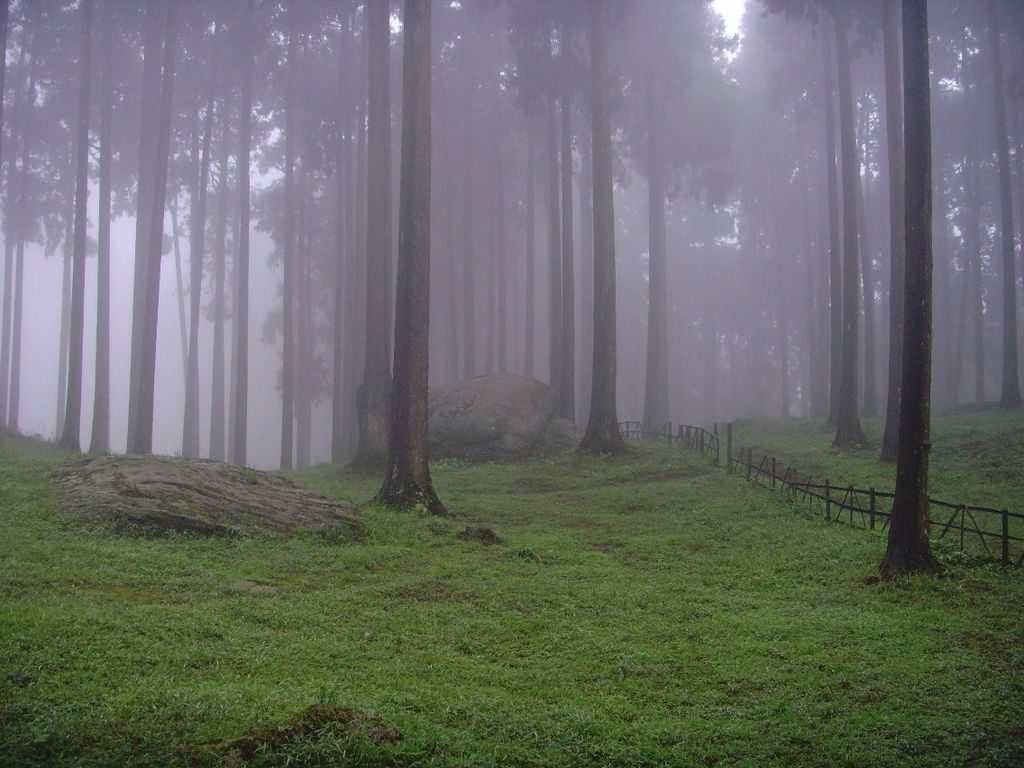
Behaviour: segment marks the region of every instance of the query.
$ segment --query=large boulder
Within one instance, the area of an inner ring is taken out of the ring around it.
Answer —
[[[325,498],[297,487],[293,482],[277,475],[211,461],[154,456],[99,456],[80,459],[61,468],[55,475],[63,508],[69,513],[127,534],[158,535],[169,532],[186,532],[198,535],[231,535],[262,532],[286,534],[307,531],[328,535],[332,541],[351,541],[363,536],[363,518],[357,507],[349,502]]]
[[[497,460],[529,456],[565,447],[567,428],[556,418],[557,396],[551,387],[533,378],[511,374],[499,374],[492,376],[484,376],[453,384],[431,389],[429,395],[429,431],[431,456],[435,458],[460,458],[474,460]]]

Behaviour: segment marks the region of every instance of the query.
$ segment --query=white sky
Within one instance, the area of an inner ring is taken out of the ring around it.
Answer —
[[[745,0],[713,0],[712,4],[716,12],[724,18],[727,32],[730,34],[738,34],[744,8]]]

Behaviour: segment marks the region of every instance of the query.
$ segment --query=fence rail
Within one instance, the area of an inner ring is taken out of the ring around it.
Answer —
[[[785,491],[794,502],[799,502],[823,515],[827,521],[841,523],[865,530],[886,529],[891,516],[894,493],[873,488],[858,488],[852,485],[833,484],[829,479],[806,475],[766,454],[755,456],[752,448],[740,448],[734,456],[732,444],[732,424],[726,424],[726,470],[771,489]],[[957,503],[931,498],[928,503],[931,534],[940,541],[951,541],[961,551],[1000,560],[1004,565],[1021,566],[1024,562],[1024,514],[986,506]],[[678,425],[674,434],[670,422],[657,432],[644,431],[639,422],[622,422],[620,428],[625,439],[635,440],[644,439],[660,440],[706,455],[719,467],[721,456],[718,424],[710,431],[690,425]]]

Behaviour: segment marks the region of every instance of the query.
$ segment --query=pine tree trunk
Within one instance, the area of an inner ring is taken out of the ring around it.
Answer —
[[[114,88],[112,67],[113,59],[115,9],[112,0],[104,0],[102,7],[100,84],[101,94],[99,138],[99,197],[98,230],[96,358],[92,433],[89,451],[95,454],[107,453],[110,449],[109,431],[110,411],[110,232],[112,191],[111,184],[113,113]]]
[[[202,289],[203,265],[205,253],[205,230],[210,161],[210,149],[214,109],[214,102],[212,94],[207,101],[204,119],[200,165],[190,217],[190,314],[188,360],[182,450],[182,456],[198,458],[200,453],[199,353],[199,331]]]
[[[369,466],[379,466],[386,455],[391,384],[391,334],[390,311],[393,299],[390,277],[393,241],[392,226],[391,99],[390,88],[390,0],[370,0],[368,8],[369,74],[367,253],[367,271],[366,344],[363,380],[358,392],[359,442],[355,462]]]
[[[295,29],[296,0],[290,0],[287,11],[289,28],[285,106],[285,154],[284,187],[285,193],[283,239],[281,246],[283,277],[282,302],[282,394],[281,437],[279,466],[283,470],[293,469],[294,443],[293,439],[295,396],[294,388],[295,360],[294,346],[295,342],[294,316],[296,259],[295,254],[295,179],[296,114],[295,86],[297,71],[298,34]]]
[[[71,204],[65,216],[65,228],[63,256],[61,312],[60,334],[58,354],[58,387],[56,433],[58,443],[63,433],[64,417],[66,403],[68,355],[70,339],[71,271],[74,234],[74,193],[73,186],[65,199]],[[69,178],[74,183],[74,176],[68,168]],[[12,249],[14,243],[12,238]]]
[[[247,0],[240,51],[243,60],[241,91],[238,167],[238,187],[240,211],[238,223],[238,253],[235,267],[236,293],[233,354],[234,378],[234,402],[235,414],[233,428],[232,463],[243,467],[247,462],[249,310],[250,211],[250,182],[253,56],[251,50],[254,24],[255,0]]]
[[[463,269],[462,299],[463,303],[463,379],[467,380],[477,375],[476,358],[475,293],[473,239],[473,149],[470,120],[467,116],[463,124],[463,144],[462,149],[464,156],[462,209],[463,241],[462,245]]]
[[[588,426],[580,447],[581,451],[598,454],[622,454],[626,449],[619,426],[616,408],[616,309],[614,209],[609,79],[608,68],[608,13],[607,0],[593,0],[590,10],[591,72],[593,97],[592,116],[594,243],[594,356],[591,404]]]
[[[428,463],[427,407],[429,324],[431,170],[431,45],[430,0],[405,0],[399,250],[395,337],[394,372],[386,473],[377,500],[383,503],[411,510],[420,509],[433,514],[447,514],[433,488]]]
[[[559,384],[559,416],[576,423],[575,396],[575,295],[573,217],[573,168],[571,116],[572,112],[572,98],[567,92],[562,94],[560,101],[561,125],[561,264],[561,313]],[[570,43],[563,28],[562,33],[563,52]]]
[[[341,109],[337,118],[345,130],[337,138],[334,161],[336,205],[336,240],[335,244],[332,328],[331,463],[340,464],[345,460],[347,452],[344,430],[345,382],[346,313],[348,309],[345,292],[348,276],[346,268],[351,255],[347,247],[350,229],[353,225],[347,205],[352,171],[348,150],[352,140],[352,114],[346,111],[353,107],[355,101],[350,72],[354,71],[350,59],[355,48],[351,14],[348,7],[344,5],[338,62],[338,89],[341,94]]]
[[[28,207],[29,179],[29,166],[31,155],[31,142],[34,135],[33,117],[35,113],[32,107],[36,97],[36,76],[38,57],[33,57],[30,69],[29,82],[24,103],[24,128],[20,151],[21,157],[16,196],[20,210],[16,227],[17,238],[16,251],[16,281],[14,287],[14,302],[11,329],[11,364],[9,410],[7,414],[7,428],[18,433],[20,426],[21,354],[23,337],[25,248],[26,244],[25,224],[31,215]]]
[[[508,270],[506,261],[505,182],[505,174],[503,154],[504,141],[501,133],[502,119],[499,101],[494,114],[497,116],[496,135],[497,144],[495,153],[496,171],[495,185],[496,205],[496,244],[497,298],[497,370],[501,373],[508,372]]]
[[[892,578],[916,571],[935,572],[938,567],[929,550],[928,532],[929,514],[928,473],[930,421],[931,336],[931,235],[931,146],[927,0],[904,0],[903,9],[906,181],[906,268],[904,318],[904,338],[896,487],[890,523],[887,549],[880,570],[885,577]]]
[[[228,190],[229,126],[229,115],[228,98],[224,97],[221,103],[221,134],[218,149],[218,162],[217,215],[213,253],[214,261],[213,333],[212,386],[210,413],[210,459],[223,462],[227,457],[225,442],[225,372],[226,238],[229,209]]]
[[[157,3],[146,4],[144,28],[144,52],[139,150],[139,165],[136,200],[136,220],[131,338],[127,450],[131,453],[136,452],[135,445],[141,402],[144,333],[148,276],[150,235],[149,228],[152,223],[156,144],[157,140],[160,94],[162,41],[160,31],[160,10]],[[162,217],[157,223],[162,235]]]
[[[83,369],[85,278],[87,235],[87,203],[88,187],[91,36],[94,0],[83,0],[81,11],[83,16],[80,55],[78,63],[79,79],[76,155],[75,224],[73,258],[67,397],[64,424],[60,443],[65,449],[78,452],[80,447]]]
[[[871,417],[877,415],[878,409],[876,383],[877,378],[875,340],[876,323],[875,318],[875,286],[873,272],[873,258],[870,246],[866,183],[858,181],[859,198],[858,205],[860,224],[862,258],[861,263],[861,275],[864,309],[863,316],[864,338],[864,416]],[[867,157],[863,163],[867,166]]]
[[[857,215],[857,201],[858,167],[857,163],[848,37],[849,26],[848,9],[842,2],[834,5],[837,49],[837,67],[840,113],[840,136],[842,180],[844,241],[843,246],[843,329],[837,429],[834,443],[835,447],[862,446],[867,443],[858,418],[857,374],[859,303],[859,265]]]
[[[526,376],[533,377],[535,352],[534,339],[536,331],[535,313],[536,265],[536,209],[534,167],[536,162],[534,137],[535,131],[534,119],[527,115],[526,128],[525,228],[526,232],[525,299],[524,372]]]
[[[594,320],[593,303],[594,291],[593,198],[591,138],[589,125],[584,125],[579,134],[581,169],[578,179],[580,202],[580,329],[578,370],[584,373],[577,378],[578,398],[577,413],[589,415],[592,381],[586,373],[593,369],[593,330]]]
[[[648,320],[646,354],[646,366],[643,432],[658,433],[669,420],[668,385],[668,347],[666,229],[665,207],[666,197],[664,167],[659,119],[653,74],[649,73],[646,88],[647,105],[646,120],[648,162],[647,175],[648,186],[649,240]]]
[[[889,344],[885,426],[880,459],[884,462],[895,461],[898,435],[900,390],[902,371],[903,309],[903,289],[905,277],[905,232],[904,211],[905,179],[903,140],[903,112],[901,82],[902,74],[898,34],[898,0],[882,0],[883,35],[885,70],[885,114],[889,175],[890,269],[889,304]]]
[[[548,181],[546,203],[548,211],[549,269],[549,383],[557,394],[560,390],[562,309],[561,220],[559,185],[559,157],[557,123],[557,102],[553,97],[546,100]]]
[[[829,239],[829,295],[830,299],[829,390],[828,423],[834,425],[838,423],[839,412],[843,335],[843,288],[838,179],[836,139],[835,92],[835,59],[833,49],[833,39],[827,30],[823,30],[825,123],[826,129],[826,157]]]
[[[1017,304],[1015,242],[1006,104],[1001,39],[996,0],[988,0],[988,41],[995,108],[995,124],[999,179],[1003,301],[1001,407],[1014,408],[1021,405],[1017,348]]]

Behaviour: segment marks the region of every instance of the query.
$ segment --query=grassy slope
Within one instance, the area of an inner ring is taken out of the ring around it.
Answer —
[[[640,446],[618,461],[578,458],[507,465],[436,465],[436,486],[458,519],[440,522],[368,508],[370,536],[362,545],[334,545],[314,539],[130,540],[69,524],[58,517],[45,471],[63,458],[51,448],[7,438],[0,450],[0,765],[178,764],[185,761],[186,747],[238,735],[320,701],[380,714],[407,736],[392,747],[326,733],[295,741],[285,749],[292,765],[792,765],[1009,766],[1024,762],[1024,578],[990,567],[953,567],[950,578],[886,585],[873,579],[885,543],[880,535],[824,524],[770,493],[673,449]],[[324,467],[298,475],[304,485],[361,501],[372,495],[376,479]],[[506,543],[492,548],[453,537],[466,524],[492,525]],[[277,593],[251,594],[231,589],[239,579],[282,586]],[[285,764],[285,756],[267,754],[262,764]]]

